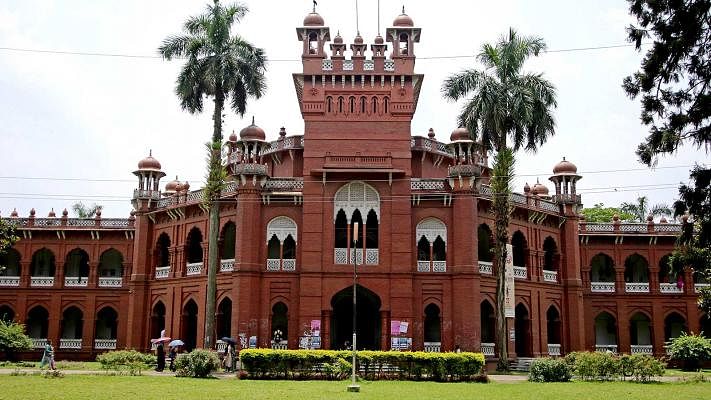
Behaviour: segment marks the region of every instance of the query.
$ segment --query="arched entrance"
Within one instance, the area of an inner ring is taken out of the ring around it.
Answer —
[[[376,294],[363,286],[357,285],[356,297],[357,309],[356,315],[357,341],[357,349],[380,350],[381,327],[380,322],[380,313],[381,301]],[[331,349],[342,349],[350,345],[352,340],[352,321],[353,317],[352,310],[353,288],[349,286],[334,295],[331,301],[333,311],[331,325]]]
[[[522,303],[519,303],[515,309],[515,350],[518,357],[528,357],[531,355],[530,336],[530,327],[531,325],[528,311]]]
[[[184,347],[186,351],[192,351],[196,346],[198,329],[197,322],[198,306],[191,298],[183,308],[181,324],[181,339],[186,343]]]
[[[166,309],[164,305],[160,300],[154,306],[152,310],[150,321],[150,326],[151,338],[160,338],[161,331],[165,329],[165,321]]]

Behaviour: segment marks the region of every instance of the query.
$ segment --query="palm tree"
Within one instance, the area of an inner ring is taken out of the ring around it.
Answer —
[[[77,202],[72,205],[72,210],[76,216],[76,217],[81,218],[93,218],[99,212],[103,209],[102,205],[93,204],[90,206],[83,204],[83,202]]]
[[[495,151],[491,183],[495,221],[495,259],[497,263],[497,296],[496,319],[498,362],[497,369],[508,370],[506,322],[504,315],[506,244],[508,240],[508,227],[511,208],[509,197],[515,161],[514,154],[519,149],[535,152],[554,132],[555,123],[550,109],[556,107],[556,91],[553,85],[538,73],[526,73],[522,71],[523,64],[530,56],[536,56],[546,48],[542,38],[521,36],[511,28],[508,35],[504,35],[494,44],[484,44],[477,58],[485,66],[484,70],[468,69],[447,78],[442,87],[443,96],[451,100],[467,99],[458,117],[459,126],[467,127],[475,140],[481,140],[485,151]]]
[[[645,222],[647,215],[651,215],[655,217],[664,215],[669,216],[673,214],[673,212],[667,204],[660,203],[655,205],[650,209],[648,199],[645,195],[637,198],[636,203],[623,202],[620,206],[620,210],[633,215],[634,221],[639,222]]]
[[[218,259],[219,206],[218,202],[226,173],[221,161],[222,129],[222,115],[226,100],[232,109],[242,117],[245,112],[248,97],[260,98],[266,90],[265,70],[266,66],[266,56],[264,50],[256,47],[239,36],[230,34],[232,26],[246,15],[248,8],[241,4],[222,6],[218,0],[214,0],[213,5],[208,4],[203,14],[190,17],[184,24],[184,34],[167,37],[159,48],[159,54],[168,61],[178,57],[187,59],[177,79],[175,91],[179,98],[182,109],[192,113],[203,112],[203,99],[211,96],[214,100],[212,141],[208,143],[208,167],[204,201],[209,209],[208,259],[208,281],[204,348],[212,348],[213,342],[215,315],[216,275]]]

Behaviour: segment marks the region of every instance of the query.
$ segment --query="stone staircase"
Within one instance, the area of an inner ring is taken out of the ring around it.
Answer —
[[[519,357],[514,361],[510,361],[509,365],[510,371],[515,372],[528,372],[532,363],[536,358],[529,358]]]

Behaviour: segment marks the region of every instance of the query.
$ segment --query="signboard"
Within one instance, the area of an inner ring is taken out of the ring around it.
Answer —
[[[399,335],[400,333],[400,321],[398,320],[392,320],[391,323],[391,330],[390,334],[394,336]]]
[[[406,337],[392,337],[391,340],[391,350],[402,351],[406,350],[410,350],[412,346],[412,338]]]
[[[505,296],[504,311],[505,318],[515,318],[515,290],[514,275],[513,252],[512,244],[506,244],[505,280],[504,289]]]
[[[321,324],[321,320],[319,319],[314,319],[316,320],[311,320],[310,324],[311,334],[313,336],[320,336]]]

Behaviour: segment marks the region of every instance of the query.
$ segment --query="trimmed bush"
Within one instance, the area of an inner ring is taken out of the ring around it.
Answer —
[[[572,377],[572,369],[563,359],[541,358],[542,359],[537,359],[531,364],[529,375],[529,381],[536,382],[569,382]]]
[[[603,352],[578,352],[570,356],[569,361],[572,360],[574,368],[574,372],[581,380],[610,380],[617,379],[620,375],[620,365],[619,358],[611,353]]]
[[[214,351],[198,349],[186,354],[178,356],[175,362],[176,374],[177,376],[184,377],[205,378],[210,376],[212,372],[216,371],[220,364],[219,358]]]
[[[156,362],[155,356],[139,352],[135,350],[118,350],[101,354],[95,359],[101,364],[101,368],[107,371],[111,370],[120,373],[128,372],[131,375],[140,375],[143,370],[152,368],[155,366]]]
[[[358,351],[359,374],[366,379],[385,379],[455,381],[472,381],[480,374],[484,363],[484,356],[480,353],[441,353],[381,351]],[[290,350],[248,349],[242,351],[240,355],[243,369],[247,378],[256,379],[339,379],[348,375],[352,353],[348,351],[314,350]]]
[[[662,362],[649,355],[637,354],[633,355],[627,355],[621,356],[619,361],[620,367],[620,373],[625,377],[631,377],[638,382],[650,382],[654,376],[663,376],[665,372],[665,367]]]
[[[699,335],[682,333],[682,335],[672,340],[668,349],[671,359],[681,361],[683,370],[694,371],[699,370],[701,363],[711,359],[711,340]]]

